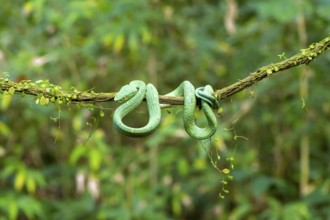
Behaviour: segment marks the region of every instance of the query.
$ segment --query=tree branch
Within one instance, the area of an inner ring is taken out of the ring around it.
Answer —
[[[81,92],[74,89],[70,91],[63,91],[61,87],[51,84],[47,81],[42,81],[40,80],[34,83],[28,80],[17,83],[6,78],[0,78],[0,89],[5,94],[13,95],[14,93],[18,93],[36,96],[42,103],[40,104],[48,104],[48,102],[54,102],[61,103],[65,102],[74,103],[92,103],[113,101],[116,92],[104,93],[96,93],[92,91]],[[304,64],[308,64],[320,55],[330,48],[330,36],[318,42],[311,44],[307,49],[301,49],[301,52],[287,59],[284,55],[278,55],[286,60],[262,67],[255,71],[245,78],[231,85],[215,91],[214,95],[218,100],[227,98],[255,84],[265,78],[285,70]],[[159,96],[160,103],[165,104],[179,105],[183,103],[183,98],[181,97]]]
[[[330,35],[324,39],[316,43],[311,44],[307,49],[301,49],[301,52],[287,59],[282,55],[277,55],[280,57],[282,56],[285,60],[274,64],[270,64],[266,66],[262,67],[255,71],[245,78],[233,84],[217,91],[213,94],[220,100],[229,97],[238,92],[255,84],[265,78],[279,72],[298,66],[304,64],[308,64],[316,58],[327,50],[330,46]]]

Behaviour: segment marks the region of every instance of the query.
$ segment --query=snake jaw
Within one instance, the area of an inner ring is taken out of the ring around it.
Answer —
[[[115,98],[114,96],[114,101],[123,102],[124,102],[130,99],[138,92],[138,88],[135,87],[131,85],[126,85],[122,87],[119,91],[118,93],[117,91]]]

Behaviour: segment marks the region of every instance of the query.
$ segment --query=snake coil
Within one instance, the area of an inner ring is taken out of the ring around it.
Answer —
[[[158,93],[155,87],[151,84],[144,85],[146,83],[136,80],[122,87],[115,97],[115,101],[122,102],[126,102],[119,106],[116,110],[113,117],[114,126],[122,134],[133,137],[142,137],[153,133],[159,126],[161,118],[161,114]],[[188,81],[184,81],[175,90],[165,95],[170,96],[183,96],[184,98],[183,121],[186,132],[193,138],[201,140],[209,138],[214,134],[217,128],[217,120],[212,108],[218,108],[219,104],[214,96],[212,96],[213,88],[209,85],[195,89],[193,85]],[[144,95],[146,98],[149,114],[149,119],[148,124],[140,128],[134,128],[126,125],[121,121],[124,117],[138,106],[143,101]],[[206,127],[202,128],[198,127],[195,122],[194,112],[197,104],[197,100],[201,103],[201,107],[206,117],[208,124]]]

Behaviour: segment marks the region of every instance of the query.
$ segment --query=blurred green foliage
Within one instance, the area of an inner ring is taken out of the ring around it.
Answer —
[[[91,107],[76,106],[37,105],[32,97],[0,95],[0,219],[249,219],[314,219],[330,219],[330,124],[329,66],[330,54],[326,53],[306,67],[299,67],[274,76],[243,92],[223,101],[218,131],[213,139],[205,142],[194,141],[184,133],[179,110],[163,114],[162,126],[151,136],[140,139],[133,139],[119,135],[113,128],[111,118],[116,104],[108,103]],[[263,1],[257,0],[243,1],[239,0],[217,1],[206,0],[178,1],[125,0],[121,1],[93,0],[75,1],[16,0],[0,2],[0,72],[6,72],[12,80],[47,80],[70,90],[72,86],[79,89],[100,92],[118,91],[120,87],[132,80],[138,79],[154,83],[162,95],[174,89],[185,79],[197,86],[208,84],[219,89],[236,81],[261,66],[279,60],[278,55],[285,52],[286,58],[330,33],[330,4],[328,0]],[[126,120],[133,125],[141,125],[146,121],[144,106]],[[219,194],[226,198],[220,199]]]

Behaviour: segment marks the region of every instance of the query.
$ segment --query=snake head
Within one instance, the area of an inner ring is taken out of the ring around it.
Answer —
[[[130,85],[126,85],[122,87],[119,91],[118,93],[117,91],[115,98],[114,96],[114,101],[123,102],[124,102],[132,98],[138,91],[138,89],[134,86]]]

